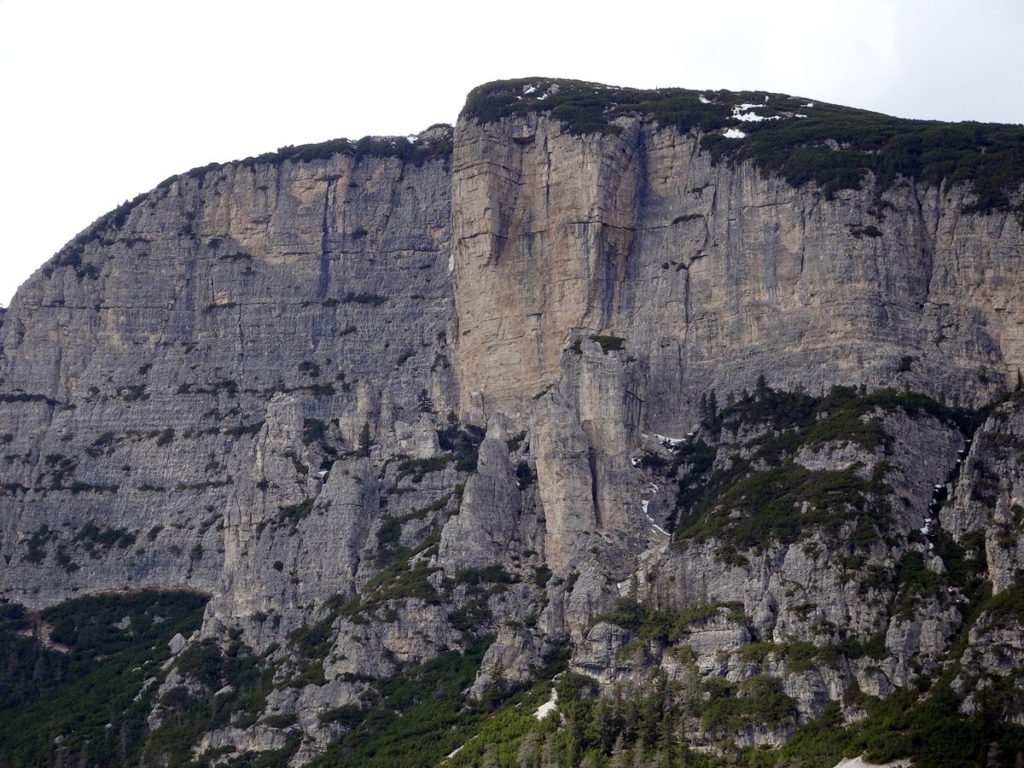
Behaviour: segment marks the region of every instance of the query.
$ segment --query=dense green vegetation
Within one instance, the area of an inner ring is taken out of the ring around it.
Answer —
[[[552,683],[541,683],[521,697],[513,698],[476,729],[476,733],[447,764],[455,768],[486,767],[503,768],[545,768],[615,766],[676,766],[709,765],[710,761],[690,751],[679,737],[689,710],[681,701],[679,685],[660,680],[636,692],[619,691],[610,698],[597,697],[595,680],[572,673],[564,673],[553,683],[558,696],[557,712],[538,721],[535,716],[536,707],[548,699]]]
[[[471,684],[491,638],[481,638],[465,654],[449,651],[422,665],[407,667],[395,675],[378,682],[376,693],[370,696],[364,708],[335,711],[328,717],[349,726],[349,730],[333,743],[324,755],[309,764],[314,768],[395,768],[399,766],[434,765],[469,738],[473,729],[489,712],[489,706],[469,706],[461,693]]]
[[[676,89],[642,90],[612,87],[579,81],[528,78],[489,83],[471,91],[462,116],[486,123],[514,114],[546,111],[574,134],[619,133],[613,119],[628,114],[644,114],[681,131],[700,130],[702,146],[718,161],[737,162],[750,159],[764,171],[781,175],[795,187],[814,181],[829,195],[841,189],[858,188],[868,173],[873,174],[880,191],[901,177],[933,184],[971,182],[976,196],[972,209],[985,212],[1011,207],[1009,195],[1024,181],[1024,126],[909,120],[846,107],[764,92],[704,92]],[[756,113],[767,120],[740,123],[733,118],[733,107],[754,104]],[[739,141],[721,135],[728,127],[741,127],[746,137]]]
[[[882,700],[855,693],[856,703],[866,713],[864,719],[843,725],[838,703],[829,704],[819,718],[795,730],[796,703],[783,692],[780,679],[758,674],[736,685],[720,678],[708,678],[697,692],[685,685],[658,680],[631,693],[619,692],[609,698],[593,697],[593,681],[568,673],[557,683],[559,714],[537,722],[532,709],[546,697],[547,686],[537,686],[525,700],[512,699],[473,731],[475,736],[447,763],[455,768],[627,768],[631,766],[714,768],[733,764],[755,768],[831,768],[844,757],[863,755],[874,761],[912,758],[915,764],[935,768],[1013,766],[1024,751],[1024,727],[999,722],[989,705],[968,719],[957,711],[961,699],[945,684],[938,684],[924,697],[918,689],[907,689]],[[757,726],[796,732],[782,748],[738,748],[728,737]],[[697,722],[722,738],[715,744],[724,754],[691,751],[685,744],[689,723]]]
[[[663,609],[657,610],[630,597],[626,597],[618,600],[612,611],[596,614],[591,621],[595,624],[601,621],[612,623],[631,631],[641,640],[668,643],[684,637],[694,625],[716,616],[721,613],[737,624],[746,624],[747,620],[742,611],[742,604],[738,602],[715,602],[699,605],[680,611]]]
[[[450,156],[452,149],[452,138],[448,136],[442,140],[428,141],[412,141],[406,137],[390,137],[368,136],[357,140],[343,139],[335,139],[317,143],[295,146],[287,145],[274,152],[244,159],[240,162],[244,165],[252,165],[262,163],[279,163],[284,161],[303,162],[319,159],[324,159],[337,154],[343,154],[358,159],[369,157],[392,157],[418,166],[429,160],[442,159]]]
[[[1024,576],[998,594],[992,597],[990,603],[986,606],[991,612],[991,621],[997,625],[1004,625],[1014,622],[1024,627]]]
[[[788,545],[819,529],[834,535],[849,521],[854,523],[850,541],[858,549],[872,544],[887,528],[890,517],[885,461],[880,461],[872,468],[855,465],[842,470],[809,470],[794,461],[798,451],[835,441],[853,443],[868,451],[888,453],[892,439],[884,432],[879,412],[902,412],[912,416],[926,414],[969,434],[983,415],[947,407],[925,396],[887,389],[869,393],[846,387],[835,387],[824,396],[774,390],[761,379],[753,393],[730,394],[728,406],[719,410],[714,392],[702,399],[703,424],[709,440],[717,440],[742,433],[754,435],[745,444],[745,453],[733,455],[728,463],[714,468],[716,450],[701,438],[675,448],[675,458],[666,473],[679,477],[675,525],[676,540],[717,538],[723,545],[721,556],[741,563],[746,560],[738,552],[762,549],[774,541]]]
[[[809,470],[790,461],[783,466],[749,474],[728,485],[716,498],[714,508],[708,511],[705,504],[698,504],[680,519],[681,537],[726,539],[738,549],[763,549],[772,542],[790,544],[817,527],[834,534],[849,521],[865,514],[870,522],[866,524],[865,544],[878,537],[875,528],[885,525],[888,508],[874,496],[885,493],[886,485],[861,478],[853,468],[839,471]]]
[[[710,732],[726,736],[759,724],[774,728],[783,728],[795,724],[797,713],[796,701],[783,692],[781,680],[767,675],[754,675],[736,685],[720,678],[712,678],[705,682],[705,688],[710,688],[710,698],[701,708],[701,726]]]
[[[224,650],[213,640],[206,640],[183,651],[175,662],[174,669],[191,685],[199,685],[198,692],[185,685],[171,688],[158,701],[162,724],[150,734],[143,755],[145,762],[192,768],[191,750],[204,732],[228,725],[244,728],[254,724],[264,708],[267,695],[272,691],[275,667],[265,659],[252,655],[236,638]],[[283,766],[298,745],[297,741],[287,749],[274,754],[263,754],[259,766]],[[285,727],[280,720],[275,727]]]
[[[820,718],[804,728],[784,747],[776,752],[763,755],[755,764],[763,767],[792,764],[798,759],[801,765],[829,768],[843,756],[863,755],[875,762],[912,758],[916,764],[936,768],[958,768],[993,765],[1012,766],[1024,750],[1024,727],[999,722],[994,709],[987,707],[969,719],[958,713],[961,699],[946,683],[939,683],[923,698],[918,690],[904,689],[884,699],[865,697],[860,702],[868,715],[861,721],[844,727],[840,725],[838,705],[830,705]]]
[[[798,765],[808,768],[831,768],[844,756],[864,755],[875,761],[913,758],[916,764],[946,768],[969,766],[1013,766],[1024,751],[1024,728],[1001,721],[1002,707],[1012,693],[1005,684],[997,685],[979,700],[982,708],[970,718],[958,713],[961,698],[948,685],[958,668],[955,664],[928,691],[929,681],[882,699],[864,695],[853,684],[844,700],[863,711],[863,719],[843,724],[838,703],[829,704],[819,718],[797,728],[796,702],[785,693],[781,679],[760,673],[738,683],[715,677],[676,682],[660,678],[634,689],[615,691],[611,697],[598,697],[594,680],[564,671],[564,661],[538,673],[535,685],[473,703],[459,694],[471,681],[487,638],[465,655],[449,652],[426,664],[404,669],[365,697],[364,706],[349,706],[326,712],[321,721],[339,723],[346,729],[340,740],[314,766],[380,766],[435,765],[457,749],[443,764],[458,768],[627,768],[632,765],[706,768],[733,765],[767,768]],[[737,612],[733,606],[708,605],[677,613],[654,611],[626,598],[610,612],[594,618],[626,626],[648,641],[660,642],[685,633],[689,625],[721,611]],[[748,661],[775,653],[787,658],[787,670],[798,674],[819,665],[832,666],[836,657],[854,649],[818,648],[807,643],[756,643],[744,648]],[[1018,616],[1020,584],[995,599],[976,593],[978,603],[961,633],[969,631],[975,617],[987,610]],[[779,749],[736,747],[734,736],[767,727],[794,736]],[[721,753],[692,751],[687,743],[697,725],[707,730]],[[533,714],[555,686],[558,694],[557,711],[540,721]],[[459,579],[467,582],[502,578],[499,573],[468,572]],[[901,566],[901,578],[914,582],[914,564]]]
[[[0,606],[0,766],[86,765],[93,766],[118,766],[136,763],[145,743],[145,721],[155,689],[148,689],[137,700],[146,679],[159,675],[159,666],[169,655],[167,643],[177,632],[188,636],[200,623],[205,598],[191,592],[141,592],[99,595],[72,600],[44,610],[36,619],[17,605]],[[39,620],[51,626],[50,638],[68,650],[46,649],[29,632]]]
[[[538,705],[547,699],[551,683],[543,683],[504,704],[493,716],[476,728],[474,737],[447,763],[455,768],[522,768],[600,768],[708,766],[735,764],[737,750],[728,748],[724,759],[690,750],[686,743],[687,731],[699,722],[715,731],[734,733],[756,725],[790,729],[795,717],[795,702],[783,693],[779,679],[757,675],[736,686],[716,677],[698,689],[660,677],[632,691],[618,690],[610,697],[597,697],[595,680],[568,672],[556,679],[557,713],[538,721],[534,714]]]
[[[398,466],[397,478],[411,477],[413,483],[419,483],[429,473],[441,471],[451,463],[459,472],[474,472],[477,466],[478,450],[484,436],[484,430],[474,425],[459,426],[453,416],[449,416],[449,425],[437,431],[439,447],[446,453],[422,459],[403,459]]]

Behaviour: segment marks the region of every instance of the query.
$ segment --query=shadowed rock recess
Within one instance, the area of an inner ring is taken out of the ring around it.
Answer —
[[[483,766],[835,766],[845,755],[937,766],[1021,766],[1024,739],[1024,127],[909,121],[780,94],[627,89],[533,77],[474,89],[455,127],[435,126],[415,137],[332,141],[189,171],[101,217],[35,273],[0,318],[0,766]]]

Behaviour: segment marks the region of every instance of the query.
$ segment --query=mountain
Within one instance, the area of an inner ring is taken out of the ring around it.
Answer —
[[[434,126],[415,137],[330,141],[189,171],[104,215],[22,285],[0,325],[1,656],[0,766],[493,766],[834,765],[846,754],[940,766],[1019,766],[1024,758],[1024,305],[1024,127],[911,121],[779,94],[624,89],[536,77],[475,88],[455,126]]]

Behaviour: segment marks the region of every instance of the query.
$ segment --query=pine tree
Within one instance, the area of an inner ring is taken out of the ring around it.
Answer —
[[[363,457],[369,457],[371,444],[370,437],[370,428],[368,423],[364,423],[359,436],[359,455]]]

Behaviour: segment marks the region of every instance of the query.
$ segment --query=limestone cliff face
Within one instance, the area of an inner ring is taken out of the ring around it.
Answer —
[[[206,733],[194,749],[272,750],[302,734],[294,764],[310,761],[346,730],[323,713],[368,705],[378,679],[490,637],[470,692],[475,699],[538,679],[556,658],[606,688],[669,680],[705,703],[712,682],[775,678],[795,707],[792,719],[731,734],[742,744],[775,744],[838,701],[853,720],[852,690],[882,696],[941,672],[958,634],[970,633],[970,653],[956,682],[969,710],[980,706],[983,675],[1005,673],[1024,652],[1018,628],[995,610],[974,617],[965,606],[982,582],[1010,595],[1021,577],[1021,406],[1012,398],[981,418],[974,409],[1012,390],[1024,365],[1019,189],[1009,189],[1009,204],[982,212],[972,183],[876,176],[836,189],[793,183],[750,158],[733,161],[712,151],[724,128],[680,127],[638,109],[615,111],[599,129],[583,130],[533,97],[533,106],[491,118],[467,110],[454,129],[435,126],[415,139],[332,143],[184,173],[95,223],[32,277],[0,319],[1,571],[2,598],[38,609],[80,593],[147,587],[188,587],[211,595],[201,631],[175,649],[242,643],[275,671],[257,723],[237,719]],[[213,695],[177,666],[154,689]],[[696,716],[686,724],[697,743],[714,744],[715,730]],[[150,715],[154,730],[167,719],[162,703]]]
[[[243,589],[248,578],[261,585],[262,600],[315,603],[315,595],[354,588],[350,579],[315,576],[327,547],[356,553],[366,531],[337,529],[310,551],[281,536],[308,523],[339,494],[334,512],[376,504],[376,488],[363,488],[358,461],[347,461],[344,479],[329,471],[338,456],[369,452],[369,444],[421,456],[437,445],[432,428],[419,443],[425,409],[445,413],[456,405],[452,370],[446,356],[451,323],[448,155],[416,164],[393,157],[334,154],[314,161],[237,163],[178,177],[83,233],[20,290],[2,327],[5,437],[3,551],[8,563],[40,566],[5,569],[5,594],[28,604],[47,604],[82,589],[185,584],[208,591]],[[448,129],[435,129],[423,142],[445,142]],[[26,557],[26,541],[38,541],[37,554]],[[353,514],[356,530],[367,525],[364,514]],[[275,560],[289,569],[270,570]],[[289,520],[281,509],[298,510]]]
[[[453,291],[459,332],[454,346],[462,414],[475,422],[495,413],[519,417],[539,413],[559,452],[537,458],[545,506],[555,517],[548,545],[579,537],[580,530],[615,526],[616,512],[629,506],[622,498],[608,506],[602,522],[584,485],[604,494],[610,481],[585,465],[606,462],[636,441],[641,430],[681,436],[695,426],[700,394],[750,389],[760,374],[777,386],[818,392],[840,383],[906,387],[960,403],[981,404],[1016,381],[1024,353],[1017,263],[1024,246],[1024,230],[1014,213],[964,214],[971,196],[968,184],[946,188],[905,179],[884,188],[868,177],[861,187],[828,195],[812,185],[797,189],[748,161],[732,166],[701,151],[701,132],[682,133],[642,114],[615,118],[616,133],[575,134],[565,123],[545,113],[527,112],[488,122],[466,118],[456,128],[452,183]],[[573,359],[590,336],[619,339],[626,353],[590,372],[595,356]],[[593,397],[589,420],[576,381],[599,375],[606,384]],[[563,416],[553,417],[546,393],[562,385],[572,391],[553,395]],[[612,494],[636,497],[627,482]],[[575,420],[590,424],[581,443]],[[555,467],[574,460],[575,470]]]
[[[462,409],[467,413],[518,412],[561,376],[562,354],[577,334],[608,334],[623,337],[630,355],[646,363],[649,374],[640,392],[646,421],[674,434],[690,428],[699,392],[748,388],[762,372],[770,381],[817,390],[837,382],[902,385],[962,402],[981,402],[1015,380],[1024,356],[1017,262],[1024,243],[1024,230],[1014,213],[965,214],[968,185],[948,188],[905,180],[883,190],[868,177],[861,189],[844,190],[830,198],[814,185],[796,189],[752,163],[716,163],[702,150],[700,132],[681,133],[642,116],[616,118],[617,134],[574,135],[558,119],[531,113],[484,124],[466,120],[456,128],[453,191],[454,290],[460,331],[456,344]]]

